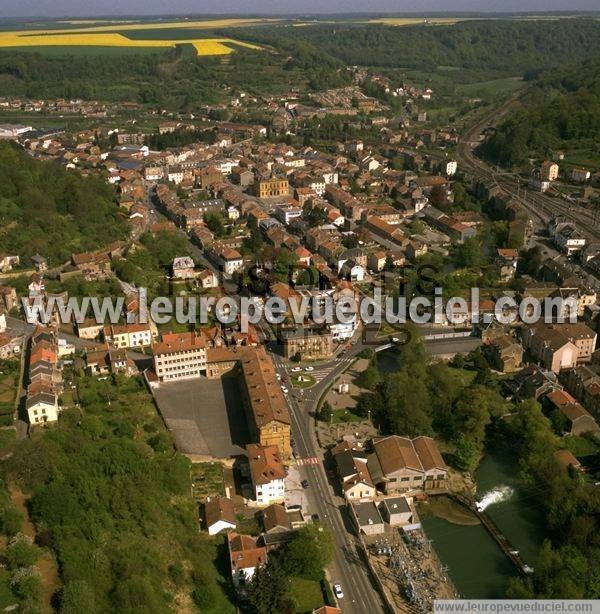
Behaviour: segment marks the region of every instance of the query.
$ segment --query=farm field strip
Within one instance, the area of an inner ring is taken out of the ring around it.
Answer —
[[[100,32],[96,33],[65,31],[34,31],[0,32],[0,48],[17,48],[52,46],[87,46],[110,47],[129,47],[133,48],[152,47],[172,48],[178,44],[193,44],[199,56],[226,55],[236,50],[227,44],[253,49],[261,49],[261,47],[248,43],[227,38],[203,39],[194,38],[188,39],[131,39],[120,33],[114,32]]]

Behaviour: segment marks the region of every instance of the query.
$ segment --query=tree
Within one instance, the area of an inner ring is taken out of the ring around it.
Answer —
[[[466,435],[460,435],[455,444],[455,453],[457,468],[464,471],[473,471],[477,466],[480,454],[480,448],[477,442],[473,438]]]
[[[225,223],[224,222],[223,217],[219,212],[213,211],[207,211],[204,216],[204,221],[206,225],[213,234],[218,238],[223,237],[226,233]]]
[[[275,280],[285,283],[291,283],[294,274],[297,268],[298,259],[295,253],[292,252],[286,248],[283,248],[278,250],[273,262],[273,276]]]
[[[60,614],[79,614],[83,612],[92,614],[97,611],[94,592],[91,586],[84,580],[73,580],[66,583],[61,593],[60,606]]]
[[[280,612],[285,613],[293,611],[291,602],[289,596],[289,577],[285,572],[279,561],[276,557],[271,557],[266,564],[257,567],[248,588],[248,600],[254,614],[270,614],[273,612]]]
[[[372,391],[381,383],[381,375],[375,363],[371,363],[361,374],[359,380],[361,387],[365,388]]]
[[[518,264],[518,268],[520,273],[532,276],[537,276],[543,263],[543,258],[541,249],[539,245],[536,245],[528,249],[523,250],[520,254]]]
[[[5,555],[9,568],[14,569],[22,567],[30,567],[36,562],[40,555],[39,548],[28,541],[28,539],[24,536],[20,535],[15,537],[7,549]]]
[[[333,409],[328,401],[324,401],[319,411],[319,419],[324,422],[330,422],[333,414]]]
[[[433,206],[440,209],[445,209],[448,204],[448,197],[446,191],[445,185],[435,185],[432,189],[429,198],[430,201]]]
[[[456,246],[454,259],[457,267],[474,268],[483,265],[483,259],[481,246],[477,238],[473,237],[470,237],[465,239],[462,243]]]
[[[331,562],[333,555],[333,540],[331,534],[317,524],[311,523],[301,528],[286,546],[282,558],[282,567],[286,574],[318,581],[323,578],[323,570]]]

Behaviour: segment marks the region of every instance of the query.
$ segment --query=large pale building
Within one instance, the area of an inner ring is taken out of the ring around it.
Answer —
[[[160,382],[192,378],[197,377],[206,372],[206,340],[204,336],[193,333],[172,333],[163,335],[162,341],[153,346],[155,372]]]
[[[330,330],[325,328],[315,328],[299,326],[294,328],[282,329],[280,335],[284,356],[288,359],[299,358],[303,360],[315,360],[332,357],[333,352],[333,336]]]
[[[429,437],[421,436],[414,439],[394,435],[373,439],[373,453],[368,456],[368,469],[374,483],[385,493],[422,491],[427,490],[446,490],[447,469],[435,441]]]

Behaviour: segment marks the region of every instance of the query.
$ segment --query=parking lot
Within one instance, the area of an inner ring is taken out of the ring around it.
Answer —
[[[215,458],[227,458],[244,453],[244,447],[249,441],[247,424],[242,405],[237,381],[233,375],[227,374],[219,379],[201,378],[164,384],[153,391],[156,402],[167,426],[173,435],[177,449],[185,454]]]

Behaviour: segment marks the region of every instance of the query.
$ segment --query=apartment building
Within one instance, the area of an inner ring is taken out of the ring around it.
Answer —
[[[58,356],[58,339],[54,330],[37,326],[30,341],[30,348],[27,393],[25,403],[29,424],[34,425],[44,425],[58,420],[59,409],[58,402],[58,396],[62,389],[62,376],[60,372]]]
[[[571,368],[583,363],[589,363],[596,345],[597,335],[593,330],[583,323],[563,324],[550,324],[539,321],[537,324],[524,328],[522,332],[523,347],[544,367],[556,373],[565,368]]]
[[[248,420],[252,440],[263,446],[276,446],[282,459],[288,459],[291,455],[291,422],[287,404],[276,376],[275,368],[264,347],[246,348],[241,353],[240,365],[242,373],[242,396]]]
[[[331,331],[325,328],[313,328],[305,326],[298,326],[296,327],[282,330],[280,336],[283,346],[283,351],[285,358],[290,359],[298,357],[304,360],[313,360],[331,357],[333,350],[333,337]]]
[[[261,506],[266,506],[276,503],[283,503],[285,498],[285,470],[277,445],[264,446],[257,444],[250,444],[246,446],[255,504]]]
[[[104,333],[105,341],[109,343],[116,348],[136,348],[150,346],[152,342],[152,332],[149,324],[137,323],[121,325],[112,325],[104,327]]]
[[[204,336],[193,333],[170,333],[162,336],[162,341],[153,345],[154,361],[155,372],[160,382],[194,378],[206,372],[207,365],[206,340]]]

